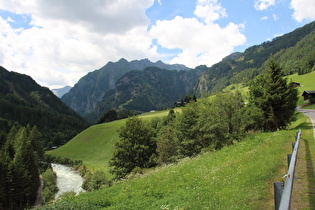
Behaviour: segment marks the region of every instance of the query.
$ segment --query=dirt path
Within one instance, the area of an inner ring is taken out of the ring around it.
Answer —
[[[315,130],[315,110],[301,109],[298,108],[298,111],[309,117],[310,122],[305,125],[307,127],[312,127],[314,131],[310,130],[307,133],[306,130],[302,131],[298,155],[298,159],[296,165],[294,182],[293,187],[293,191],[291,205],[291,209],[315,209],[315,142],[314,138]]]

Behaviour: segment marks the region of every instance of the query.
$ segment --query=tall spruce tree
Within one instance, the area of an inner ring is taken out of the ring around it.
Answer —
[[[263,129],[267,131],[273,131],[285,128],[291,121],[295,111],[296,105],[298,98],[298,92],[291,83],[289,84],[287,83],[287,79],[285,78],[280,64],[275,61],[272,57],[269,61],[268,69],[266,74],[258,77],[254,80],[250,86],[250,101],[251,105],[256,107],[261,111],[256,113],[261,114],[261,122],[256,122],[261,124]]]

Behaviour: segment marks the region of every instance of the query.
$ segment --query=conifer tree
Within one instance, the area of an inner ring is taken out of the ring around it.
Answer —
[[[12,127],[1,150],[0,159],[0,168],[1,172],[0,179],[1,184],[0,191],[1,196],[0,203],[0,208],[11,209],[21,209],[32,206],[35,201],[40,183],[39,176],[39,169],[38,165],[39,161],[39,153],[43,153],[38,146],[34,146],[41,135],[35,128],[31,130],[28,125],[26,128],[22,127],[18,131],[16,127]],[[37,151],[35,152],[34,147]]]
[[[286,127],[291,121],[295,111],[296,105],[298,98],[297,93],[298,95],[297,89],[294,88],[292,84],[288,84],[287,80],[284,75],[281,67],[272,57],[269,62],[269,68],[266,74],[256,78],[250,86],[250,103],[261,110],[262,120],[261,125],[264,130],[274,131],[278,129],[282,129]]]

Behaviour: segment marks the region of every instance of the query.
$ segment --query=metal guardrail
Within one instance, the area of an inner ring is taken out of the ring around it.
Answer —
[[[300,129],[296,134],[296,142],[291,144],[293,149],[292,154],[288,154],[288,166],[289,168],[287,173],[283,178],[287,177],[286,178],[286,182],[282,181],[283,182],[274,182],[274,193],[275,209],[278,210],[289,210],[290,208],[293,184],[295,168],[296,164],[297,157],[300,139],[301,131]]]

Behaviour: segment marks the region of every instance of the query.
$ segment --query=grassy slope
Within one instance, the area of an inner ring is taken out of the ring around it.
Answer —
[[[302,133],[309,128],[305,118],[302,114],[298,114],[298,119],[289,130],[270,133],[264,133],[253,135],[232,146],[226,147],[219,151],[211,153],[206,153],[194,158],[188,158],[181,161],[178,164],[161,167],[149,171],[143,175],[137,176],[125,182],[114,184],[112,187],[90,193],[86,193],[63,202],[55,204],[54,208],[60,208],[71,205],[74,209],[81,208],[86,208],[91,209],[95,208],[124,209],[219,209],[273,209],[273,181],[281,181],[282,176],[286,173],[286,154],[291,152],[291,143],[295,140],[294,136],[297,129],[302,129]]]
[[[109,172],[108,160],[113,156],[115,142],[119,141],[119,137],[117,131],[121,126],[125,124],[125,119],[119,120],[113,122],[96,125],[90,127],[79,134],[66,144],[59,148],[46,153],[56,156],[65,157],[72,159],[82,160],[87,167],[92,170],[100,169],[105,171],[108,177],[113,177]],[[157,111],[159,112],[147,113],[139,116],[145,120],[149,120],[156,117],[162,117],[167,115],[169,111]],[[175,111],[180,111],[180,109],[176,109]]]

